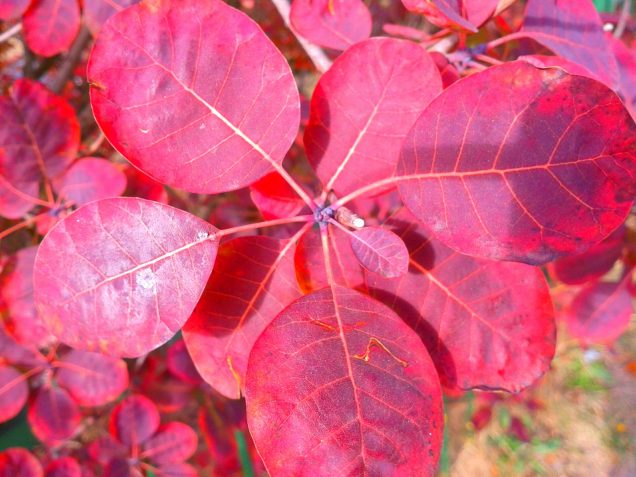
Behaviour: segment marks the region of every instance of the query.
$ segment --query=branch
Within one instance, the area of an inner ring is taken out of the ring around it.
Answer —
[[[85,48],[91,40],[91,35],[86,26],[82,26],[81,30],[59,69],[58,73],[51,86],[51,90],[56,93],[60,93],[69,79],[72,75],[73,71],[78,63]]]
[[[17,23],[4,32],[0,33],[0,43],[2,43],[6,41],[18,33],[22,30],[22,25],[21,23]]]

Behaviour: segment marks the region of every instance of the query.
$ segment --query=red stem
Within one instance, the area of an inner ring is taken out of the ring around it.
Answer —
[[[300,222],[309,222],[314,220],[314,215],[302,215],[294,217],[277,219],[243,225],[221,230],[217,234],[218,237],[222,237],[228,235],[251,230],[278,225],[282,225]]]
[[[1,232],[0,233],[0,241],[10,234],[28,226],[39,221],[43,218],[48,215],[48,211],[43,213],[42,213],[24,220],[20,223],[16,224]]]

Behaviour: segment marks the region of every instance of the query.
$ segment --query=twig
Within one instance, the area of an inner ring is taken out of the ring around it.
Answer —
[[[0,33],[0,43],[2,43],[6,41],[18,33],[22,30],[22,25],[21,23],[17,23],[4,32]]]
[[[288,0],[272,0],[273,4],[282,18],[285,24],[295,36],[299,43],[305,51],[319,72],[323,73],[329,69],[332,63],[332,62],[321,48],[314,44],[297,35],[291,26],[289,18],[290,14],[290,5]]]
[[[458,41],[457,35],[452,35],[443,38],[437,42],[427,47],[427,51],[432,52],[437,52],[445,54],[454,48]]]
[[[614,31],[613,36],[616,38],[620,38],[623,34],[625,30],[627,23],[631,13],[632,0],[624,0],[618,22]]]
[[[85,48],[91,39],[90,31],[83,25],[80,31],[68,54],[66,56],[50,89],[56,93],[61,92],[69,78],[72,76],[73,71],[78,63]]]

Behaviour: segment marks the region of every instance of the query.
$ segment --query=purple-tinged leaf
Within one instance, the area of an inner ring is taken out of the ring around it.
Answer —
[[[191,385],[198,385],[202,383],[203,379],[197,370],[187,349],[184,340],[179,340],[171,345],[167,353],[166,360],[166,364],[169,371],[173,376],[182,381]],[[217,262],[217,269],[219,265],[219,262]]]
[[[294,267],[293,260],[295,244],[289,240],[281,241],[262,236],[238,238],[228,242],[220,248],[216,265],[200,302],[183,329],[183,337],[191,356],[203,378],[220,393],[227,397],[235,399],[239,398],[244,388],[248,358],[253,344],[265,328],[282,309],[302,294],[294,278]]]
[[[407,249],[401,238],[389,230],[377,227],[367,227],[351,233],[351,247],[358,261],[368,270],[388,278],[398,277],[405,274],[408,270],[409,254]]]
[[[54,364],[60,369],[55,373],[58,384],[68,390],[77,403],[83,406],[100,406],[115,400],[128,386],[128,373],[126,364],[123,360],[100,354],[77,350],[71,350]]]
[[[43,477],[43,470],[40,463],[35,456],[25,449],[21,448],[8,448],[0,453],[0,477]]]
[[[426,18],[434,24],[442,27],[453,26],[458,26],[466,30],[473,32],[477,32],[476,26],[464,17],[463,0],[401,0],[407,10],[414,12],[423,14]]]
[[[160,415],[155,405],[147,398],[141,395],[131,395],[119,403],[112,412],[109,425],[111,434],[122,443],[130,447],[141,445],[149,439],[156,432],[159,427],[160,421]]]
[[[84,20],[91,33],[96,36],[104,23],[112,16],[116,13],[138,2],[138,0],[84,0],[83,3],[84,8],[83,12],[84,16]]]
[[[93,201],[122,195],[126,187],[126,175],[108,160],[97,158],[89,157],[78,160],[62,175],[55,185],[60,195],[79,206]]]
[[[217,229],[208,223],[186,212],[166,205],[135,198],[112,198],[86,204],[57,224],[42,241],[36,260],[34,273],[35,301],[41,316],[60,340],[77,349],[94,350],[115,356],[135,357],[144,354],[166,342],[182,327],[197,303],[213,266],[218,244]]]
[[[440,385],[432,362],[419,338],[401,319],[386,306],[356,291],[333,285],[299,299],[277,316],[257,341],[250,356],[246,382],[246,401],[249,430],[271,476],[303,475],[322,476],[347,475],[434,475],[441,447],[443,419]]]
[[[525,61],[539,68],[558,67],[569,73],[588,77],[599,80],[600,79],[583,66],[560,56],[552,56],[546,55],[535,54],[531,55],[523,55],[517,59]]]
[[[636,188],[636,126],[615,93],[597,81],[579,76],[572,76],[559,69],[539,69],[522,60],[490,68],[459,81],[442,92],[421,115],[404,143],[397,175],[403,176],[397,187],[405,204],[434,236],[459,252],[494,259],[520,261],[540,265],[569,253],[579,253],[606,237],[623,222],[631,206]]]
[[[82,470],[79,463],[75,458],[68,456],[58,458],[49,462],[45,469],[45,477],[82,477]]]
[[[4,422],[9,420],[16,416],[20,412],[27,400],[29,392],[27,381],[23,377],[22,373],[19,372],[13,367],[0,364],[0,422]]]
[[[611,47],[617,61],[619,77],[619,91],[629,112],[636,121],[636,53],[633,48],[629,48],[621,41],[609,35]]]
[[[312,97],[309,123],[305,131],[304,140],[308,158],[327,190],[335,190],[337,194],[346,194],[364,185],[392,174],[397,163],[400,148],[404,138],[425,106],[440,92],[442,87],[440,75],[430,56],[417,44],[404,40],[385,38],[374,38],[355,45],[342,54],[320,79]]]
[[[414,224],[411,217],[403,211],[388,223],[402,237],[410,252],[409,274],[397,279],[385,279],[375,274],[367,274],[367,285],[372,296],[388,305],[418,333],[429,351],[444,385],[452,389],[466,389],[475,388],[500,389],[516,392],[526,387],[547,371],[555,351],[555,334],[554,313],[546,281],[540,269],[523,264],[500,262],[473,258],[455,252],[438,241],[426,237],[421,228]]]
[[[371,34],[372,24],[371,14],[365,3],[360,0],[295,0],[291,1],[290,18],[291,25],[298,34],[317,45],[338,50],[345,50],[354,44],[368,38]]]
[[[132,163],[156,179],[191,192],[212,193],[237,189],[250,184],[280,165],[296,136],[299,123],[299,98],[294,79],[286,60],[256,24],[244,14],[217,0],[163,0],[135,5],[119,13],[103,26],[93,48],[88,67],[91,102],[97,121],[111,143]]]
[[[148,459],[153,463],[159,465],[183,462],[192,456],[196,450],[198,441],[196,433],[191,427],[180,422],[170,422],[160,428],[154,435],[144,442],[143,449],[140,457]]]
[[[0,0],[0,20],[10,20],[19,18],[26,11],[30,4],[32,0]]]
[[[80,24],[80,7],[78,2],[74,0],[33,0],[23,17],[23,32],[26,43],[32,51],[41,56],[50,57],[69,49],[79,30]]]
[[[61,388],[52,387],[38,390],[34,400],[28,406],[27,418],[33,434],[43,443],[50,446],[56,445],[67,439],[71,438],[78,430],[82,417],[77,405],[70,396],[67,391]]]
[[[166,464],[157,469],[156,476],[159,477],[197,477],[200,475],[194,467],[189,464],[185,463],[169,463],[171,464]]]

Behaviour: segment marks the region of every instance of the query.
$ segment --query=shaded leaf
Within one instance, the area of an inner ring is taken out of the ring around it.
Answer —
[[[629,49],[623,42],[609,34],[611,47],[617,62],[619,77],[619,91],[624,100],[626,107],[636,121],[636,54],[633,49]]]
[[[128,373],[126,364],[123,360],[100,354],[77,350],[71,350],[54,364],[59,368],[56,374],[58,384],[68,390],[77,403],[83,406],[101,406],[116,399],[128,386]]]
[[[441,79],[435,64],[425,51],[417,44],[404,40],[385,38],[374,38],[355,45],[342,54],[320,79],[312,97],[310,118],[303,138],[308,158],[327,190],[335,190],[337,194],[345,194],[371,182],[392,174],[397,162],[400,148],[404,138],[422,110],[441,90]]]
[[[593,282],[582,288],[565,312],[565,321],[569,333],[585,344],[598,343],[605,343],[610,344],[618,338],[628,327],[633,310],[632,299],[625,282]]]
[[[277,173],[271,173],[258,180],[250,186],[250,197],[262,215],[265,220],[289,217],[297,215],[303,207],[304,203],[297,194],[282,177]]]
[[[82,417],[79,409],[66,390],[60,388],[53,387],[45,389],[40,389],[37,393],[34,400],[28,406],[27,418],[33,434],[42,442],[47,445],[52,446],[72,437],[78,430]]]
[[[441,93],[420,117],[404,143],[398,173],[406,179],[397,185],[403,201],[421,222],[440,240],[460,252],[494,259],[522,261],[533,264],[542,264],[569,253],[581,252],[606,237],[623,222],[633,200],[635,187],[636,127],[616,94],[597,81],[579,76],[571,76],[559,69],[538,69],[523,61],[515,61],[491,68],[455,83]]]
[[[111,460],[122,457],[127,456],[127,450],[124,445],[109,435],[105,435],[98,438],[87,446],[87,452],[90,458],[103,465],[108,464]]]
[[[91,33],[96,36],[104,22],[116,13],[133,4],[138,3],[138,0],[84,0],[83,2],[84,10],[83,8],[84,20]]]
[[[77,1],[69,0],[33,0],[23,17],[23,32],[26,43],[36,54],[47,57],[53,56],[69,49],[79,30],[80,24],[80,8]]]
[[[368,270],[389,278],[401,276],[407,272],[408,267],[409,255],[408,251],[401,238],[389,230],[377,227],[366,227],[351,233],[351,246],[354,253],[361,264]]]
[[[34,367],[40,364],[44,364],[46,361],[42,355],[32,346],[24,346],[18,343],[13,337],[9,335],[2,322],[0,322],[0,358],[5,358],[1,361],[6,361],[10,363],[30,367]]]
[[[325,47],[344,51],[355,43],[366,39],[371,35],[372,23],[371,14],[365,3],[360,0],[292,0],[290,14],[290,22],[295,31],[303,37],[316,44]]]
[[[111,434],[122,443],[130,447],[139,445],[144,443],[156,432],[159,427],[160,419],[159,413],[155,405],[147,398],[141,395],[131,395],[119,403],[112,412],[109,425]]]
[[[294,279],[293,258],[295,243],[289,240],[281,241],[262,236],[238,238],[228,242],[220,248],[216,265],[200,302],[183,329],[183,336],[189,352],[203,378],[219,392],[227,397],[237,399],[243,390],[248,358],[253,344],[264,329],[283,308],[302,294]]]
[[[115,356],[138,356],[148,352],[170,339],[183,325],[196,305],[211,271],[218,245],[217,229],[208,223],[184,211],[159,203],[133,198],[112,198],[90,203],[78,209],[55,226],[41,243],[34,269],[35,301],[41,316],[60,340],[77,349],[96,350]]]
[[[172,463],[162,465],[156,472],[157,477],[197,477],[199,474],[196,469],[192,466],[188,464],[184,463]]]
[[[183,462],[192,456],[196,450],[198,441],[196,433],[191,427],[180,422],[172,422],[160,427],[157,433],[144,442],[143,449],[141,456],[160,466],[164,464],[178,463]]]
[[[13,367],[0,364],[0,422],[8,421],[19,414],[27,400],[29,392],[28,385],[22,374]]]
[[[432,362],[418,337],[386,306],[356,291],[334,285],[299,299],[277,316],[257,341],[250,356],[246,383],[246,400],[249,429],[269,473],[274,477],[281,475],[434,475],[441,446],[443,420],[440,386]]]
[[[71,201],[78,206],[93,201],[122,195],[126,187],[126,175],[109,161],[104,159],[89,157],[78,160],[66,171],[57,184],[57,189],[60,195]]]
[[[0,477],[43,477],[43,471],[41,465],[35,456],[25,449],[21,448],[9,448],[0,453]]]
[[[200,385],[203,381],[192,360],[183,340],[177,340],[168,350],[166,360],[166,364],[171,374],[183,382],[193,385]]]
[[[32,0],[0,0],[0,20],[10,20],[19,18],[26,10],[30,4]]]
[[[0,130],[0,215],[10,218],[19,218],[33,207],[33,202],[28,197],[38,197],[40,180],[51,178],[63,171],[75,157],[78,149],[80,137],[79,125],[74,110],[66,100],[50,92],[39,83],[26,79],[20,79],[14,82],[7,97],[0,97],[0,122],[3,126]]]
[[[407,10],[423,14],[427,19],[436,25],[443,27],[452,26],[458,26],[466,30],[473,32],[477,32],[476,26],[464,16],[463,0],[401,0]],[[493,0],[489,3],[497,2]]]
[[[45,469],[45,477],[82,477],[82,471],[80,465],[76,459],[72,457],[67,456],[65,457],[58,458],[49,462]]]
[[[555,334],[554,313],[547,284],[540,269],[523,264],[490,261],[462,255],[426,236],[405,211],[388,222],[405,242],[410,252],[409,273],[400,279],[385,279],[375,274],[367,274],[367,282],[371,295],[388,305],[418,333],[432,357],[443,384],[449,388],[466,388],[499,389],[516,392],[529,385],[547,371],[555,351]]]
[[[257,25],[244,14],[217,0],[161,0],[151,5],[137,4],[117,14],[103,27],[93,48],[88,67],[91,102],[97,121],[111,143],[133,164],[160,181],[192,192],[211,193],[233,190],[248,185],[272,170],[272,164],[280,166],[284,156],[295,138],[299,123],[299,99],[293,76],[285,59]]]

